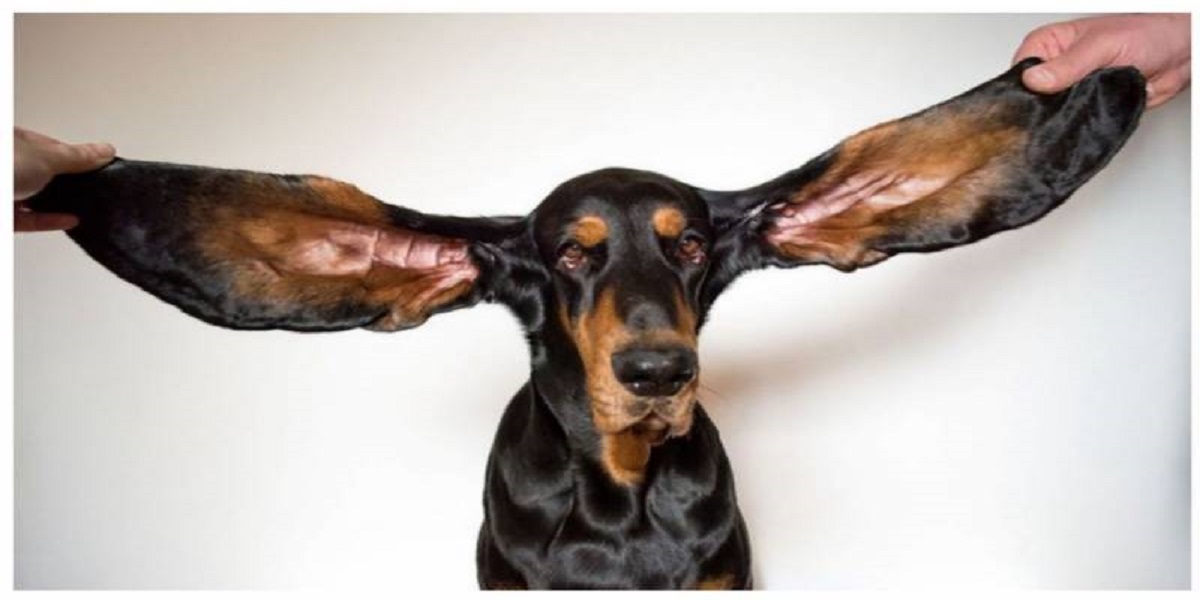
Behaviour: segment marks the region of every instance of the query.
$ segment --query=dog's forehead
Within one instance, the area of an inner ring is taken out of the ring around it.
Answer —
[[[571,179],[558,186],[535,210],[535,222],[540,231],[554,230],[582,217],[593,216],[603,219],[633,219],[637,223],[645,220],[648,226],[656,210],[665,207],[671,207],[690,217],[707,217],[707,206],[693,189],[667,176],[647,171],[613,168],[588,173]]]

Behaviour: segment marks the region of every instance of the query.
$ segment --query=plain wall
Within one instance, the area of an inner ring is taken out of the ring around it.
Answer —
[[[851,275],[820,267],[751,273],[720,298],[701,339],[703,402],[721,429],[752,538],[757,585],[768,588],[917,588],[970,585],[1041,588],[1181,588],[1189,583],[1189,94],[1150,114],[1119,156],[1059,210],[1032,226],[945,253],[901,256]],[[859,129],[932,105],[1002,72],[1025,33],[1056,15],[46,16],[18,16],[15,26],[16,124],[68,139],[114,141],[123,157],[337,177],[398,205],[448,214],[524,214],[563,179],[612,164],[651,169],[715,190],[747,187],[797,166]],[[397,334],[236,332],[204,325],[104,271],[60,233],[18,236],[15,269],[16,584],[22,588],[475,587],[474,554],[485,460],[500,412],[528,374],[527,352],[515,320],[497,305],[437,316],[422,328]]]

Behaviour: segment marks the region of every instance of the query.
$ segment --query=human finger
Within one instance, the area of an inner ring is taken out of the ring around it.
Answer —
[[[1152,108],[1162,105],[1186,88],[1190,81],[1188,70],[1190,63],[1179,67],[1167,70],[1151,78],[1147,83],[1147,107]]]
[[[1047,61],[1056,58],[1065,52],[1075,41],[1078,37],[1078,30],[1074,22],[1062,22],[1042,26],[1027,34],[1013,56],[1012,65],[1028,58],[1037,57]]]
[[[1084,37],[1070,47],[1062,54],[1041,64],[1027,70],[1023,73],[1022,82],[1032,91],[1044,93],[1052,93],[1061,91],[1071,86],[1096,69],[1112,65],[1120,48],[1099,38]]]
[[[51,148],[47,148],[45,159],[52,170],[56,173],[75,173],[84,172],[96,169],[112,161],[115,154],[115,149],[111,144],[103,143],[84,143],[82,144],[60,144]]]
[[[19,232],[47,231],[64,230],[69,229],[78,224],[78,218],[73,215],[62,213],[41,213],[30,211],[19,203],[14,208],[14,229]]]

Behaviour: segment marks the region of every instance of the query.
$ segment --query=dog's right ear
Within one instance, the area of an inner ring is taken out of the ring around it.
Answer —
[[[100,171],[59,177],[28,203],[35,210],[76,214],[81,223],[67,232],[90,256],[121,277],[194,316],[216,325],[239,329],[338,330],[362,327],[390,332],[419,325],[431,315],[492,298],[494,282],[502,277],[504,248],[526,230],[521,218],[464,218],[427,215],[380,202],[351,185],[322,177],[279,175],[118,159]]]
[[[967,244],[1034,222],[1058,206],[1109,162],[1136,128],[1145,104],[1145,78],[1133,67],[1099,69],[1061,93],[1045,95],[1027,90],[1021,81],[1022,72],[1041,61],[1028,58],[1001,75],[951,99],[914,114],[861,131],[801,167],[750,189],[730,192],[698,191],[707,202],[720,236],[712,249],[713,265],[702,297],[709,304],[739,273],[766,266],[790,267],[824,263],[846,272],[877,264],[896,254],[934,252]]]

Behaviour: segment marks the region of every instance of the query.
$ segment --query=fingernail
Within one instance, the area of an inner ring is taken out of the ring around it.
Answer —
[[[116,154],[115,148],[112,144],[106,143],[96,143],[92,145],[92,150],[98,155],[104,157],[110,157]]]
[[[1054,85],[1055,81],[1055,77],[1048,69],[1041,67],[1037,67],[1027,71],[1027,78],[1028,82],[1039,87],[1046,87]]]
[[[73,215],[62,215],[62,217],[55,220],[53,227],[57,230],[69,230],[79,225],[79,218]]]

